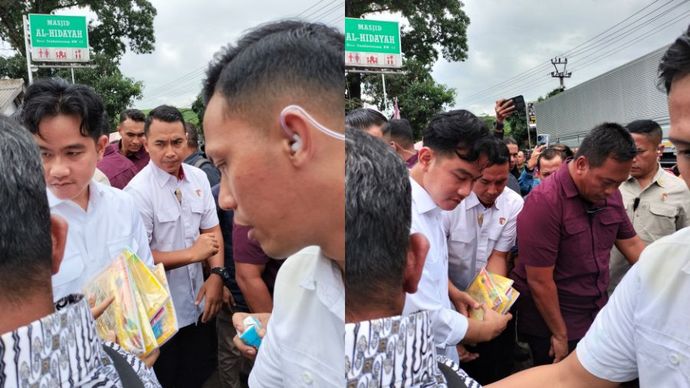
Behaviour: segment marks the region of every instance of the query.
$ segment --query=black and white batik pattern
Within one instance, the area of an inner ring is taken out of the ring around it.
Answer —
[[[0,338],[0,387],[39,388],[70,387],[121,387],[120,379],[110,359],[102,348],[103,343],[97,336],[91,312],[85,299],[80,295],[70,295],[56,302],[56,312],[11,332],[3,334]],[[145,387],[160,387],[153,371],[147,368],[136,356],[125,353],[119,346],[109,343],[105,346],[110,346],[122,354],[140,377]]]
[[[446,387],[445,379],[438,367],[430,321],[426,310],[407,316],[395,316],[349,324],[345,324],[345,348],[346,384],[347,388],[399,387]],[[456,365],[452,368],[466,381],[468,386],[479,387]]]

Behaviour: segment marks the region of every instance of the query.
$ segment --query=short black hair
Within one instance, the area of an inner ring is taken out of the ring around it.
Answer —
[[[23,298],[31,292],[35,292],[44,287],[46,293],[51,291],[52,248],[50,212],[46,191],[42,163],[37,145],[27,130],[23,128],[15,121],[4,116],[0,116],[0,199],[0,282],[0,297],[14,303],[21,303]]]
[[[503,139],[504,144],[509,145],[518,145],[517,141],[512,137],[508,136]]]
[[[414,137],[413,130],[410,123],[407,119],[391,119],[388,123],[390,130],[391,139],[398,143],[401,147],[408,149],[414,147]]]
[[[193,124],[189,122],[185,122],[185,130],[187,137],[187,143],[188,147],[198,149],[200,144],[199,139],[199,131],[197,127]]]
[[[625,127],[631,134],[633,133],[640,134],[645,136],[655,144],[660,144],[663,137],[663,132],[661,126],[656,122],[652,120],[637,120],[627,124]]]
[[[120,113],[119,119],[119,123],[121,123],[129,119],[136,122],[145,122],[146,116],[141,110],[135,109],[127,109]]]
[[[583,156],[587,158],[590,167],[594,168],[599,167],[604,164],[607,159],[611,158],[619,162],[626,162],[632,160],[636,155],[636,146],[633,139],[628,131],[620,125],[615,123],[603,123],[592,129],[586,136],[580,146],[575,156],[577,158]]]
[[[671,90],[672,82],[677,78],[690,74],[690,25],[687,30],[680,36],[670,46],[661,59],[658,69],[659,83],[659,88],[663,87],[668,95]]]
[[[555,143],[548,146],[547,149],[553,149],[561,153],[561,157],[563,161],[567,160],[574,157],[574,153],[570,147],[564,144],[560,143]],[[546,160],[551,160],[550,158],[546,158]]]
[[[346,221],[345,233],[346,239],[346,274],[345,278],[346,304],[362,309],[373,304],[389,306],[391,293],[402,293],[403,277],[410,232],[411,218],[411,190],[408,171],[403,162],[388,145],[358,129],[347,127],[345,144],[346,156],[345,183]]]
[[[390,132],[390,128],[388,126],[388,120],[383,114],[376,110],[369,108],[358,108],[346,113],[345,120],[346,125],[356,129],[365,130],[372,126],[382,126],[381,130],[384,135]]]
[[[537,167],[541,170],[541,160],[552,160],[556,158],[556,157],[560,157],[564,162],[567,158],[564,155],[564,153],[558,149],[554,147],[549,146],[538,156],[537,161]]]
[[[228,45],[215,55],[207,70],[203,93],[206,105],[217,91],[222,95],[229,110],[257,112],[274,99],[286,95],[309,101],[323,102],[332,111],[343,112],[344,86],[344,35],[337,30],[324,24],[290,20],[285,20],[264,25],[250,31],[240,38],[236,45]]]
[[[487,139],[488,147],[487,145],[488,152],[486,153],[488,157],[488,161],[487,166],[500,165],[510,162],[510,154],[509,150],[507,146],[502,140],[492,136],[490,139]]]
[[[59,78],[43,79],[38,80],[28,87],[25,94],[21,117],[23,125],[33,134],[39,134],[39,125],[42,119],[59,115],[77,116],[81,121],[79,130],[82,136],[90,137],[96,141],[105,134],[109,133],[109,128],[107,116],[101,97],[89,86],[78,84],[70,84]]]
[[[472,162],[477,160],[481,154],[485,154],[489,152],[491,135],[483,121],[467,110],[454,110],[434,115],[425,129],[423,136],[423,145],[443,155],[448,156],[456,155],[464,160]]]
[[[146,118],[144,128],[146,137],[148,136],[150,127],[154,119],[168,123],[181,122],[186,131],[185,123],[184,118],[181,112],[175,107],[168,105],[160,105],[149,112],[148,116]]]

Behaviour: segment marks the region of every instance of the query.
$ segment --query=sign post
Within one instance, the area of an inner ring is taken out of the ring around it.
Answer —
[[[345,62],[346,66],[367,68],[392,68],[397,69],[402,67],[402,61],[399,24],[393,21],[384,21],[350,18],[345,18]]]
[[[85,16],[46,15],[42,14],[29,14],[29,20],[31,43],[31,57],[33,62],[89,62],[90,58],[89,53],[88,30]]]

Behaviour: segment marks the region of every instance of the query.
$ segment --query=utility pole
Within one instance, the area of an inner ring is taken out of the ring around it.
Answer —
[[[555,69],[556,70],[550,73],[553,78],[560,78],[560,89],[563,90],[565,89],[564,78],[570,78],[573,72],[567,72],[566,67],[568,62],[567,58],[554,58],[550,60]],[[561,72],[557,66],[558,65],[563,65],[563,69]]]

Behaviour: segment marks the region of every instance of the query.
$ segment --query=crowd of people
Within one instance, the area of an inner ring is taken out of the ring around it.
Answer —
[[[690,107],[690,29],[669,47],[659,66],[659,77],[669,98],[670,138],[676,148],[680,178],[660,167],[662,128],[652,120],[602,124],[592,129],[575,151],[560,143],[525,149],[503,133],[503,121],[515,111],[510,100],[498,100],[494,129],[465,109],[436,114],[423,130],[422,145],[416,148],[413,128],[406,119],[390,119],[372,109],[343,110],[344,36],[323,24],[280,20],[252,30],[217,53],[209,64],[203,88],[205,107],[202,135],[174,106],[160,105],[146,114],[133,108],[123,111],[116,123],[119,140],[109,141],[110,123],[101,97],[91,87],[43,78],[28,86],[20,112],[0,119],[0,308],[0,387],[202,387],[215,372],[222,387],[430,387],[617,386],[690,386],[690,354],[685,297],[690,294]],[[95,320],[112,305],[113,297],[97,305],[83,297],[83,287],[127,248],[149,267],[163,264],[179,327],[173,338],[145,357],[124,352],[115,336],[98,337]],[[467,293],[469,286],[481,271],[511,279],[519,296],[509,312],[502,313]],[[259,320],[259,347],[240,338],[248,316]]]

